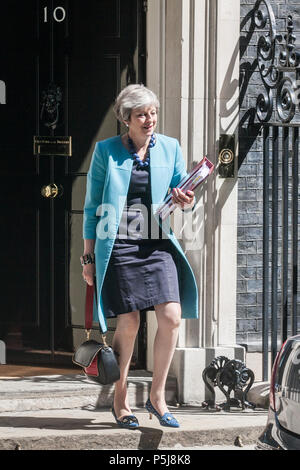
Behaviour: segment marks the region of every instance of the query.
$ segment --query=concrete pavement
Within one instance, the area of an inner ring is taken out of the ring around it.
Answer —
[[[120,429],[115,422],[109,408],[112,400],[113,386],[102,386],[92,383],[83,376],[46,376],[0,379],[0,450],[7,450],[16,448],[37,450],[68,449],[72,450],[99,449],[127,450],[134,449],[175,449],[179,447],[187,449],[203,446],[233,445],[237,437],[246,446],[253,445],[264,428],[267,420],[267,409],[245,410],[234,408],[229,412],[206,410],[199,405],[191,406],[168,406],[180,423],[180,429],[171,429],[161,426],[155,417],[151,420],[143,406],[148,396],[151,382],[151,374],[144,371],[132,371],[128,381],[128,387],[132,408],[139,420],[141,426],[135,430]],[[175,404],[176,392],[176,381],[169,377],[167,387],[167,402]]]
[[[216,412],[206,411],[198,407],[191,407],[169,408],[181,425],[179,429],[171,429],[160,426],[158,421],[154,416],[151,421],[147,412],[143,409],[133,409],[140,422],[140,427],[136,430],[120,429],[115,422],[109,410],[96,410],[91,407],[91,409],[73,409],[47,410],[0,413],[0,449],[15,449],[17,445],[24,449],[50,449],[147,449],[174,448],[179,445],[190,448],[194,446],[233,445],[238,435],[244,445],[253,444],[266,424],[266,411],[246,411]]]

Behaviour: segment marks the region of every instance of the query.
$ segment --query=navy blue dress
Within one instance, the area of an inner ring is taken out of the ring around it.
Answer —
[[[107,318],[115,317],[120,314],[138,310],[142,311],[149,310],[154,310],[154,305],[171,301],[180,302],[178,276],[175,260],[175,252],[171,242],[163,233],[152,215],[151,205],[150,169],[137,169],[134,161],[127,198],[104,281],[102,293],[104,310]]]

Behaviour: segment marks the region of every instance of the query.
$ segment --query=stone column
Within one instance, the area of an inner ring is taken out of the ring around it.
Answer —
[[[217,166],[219,134],[238,134],[239,39],[240,9],[240,0],[148,0],[148,86],[156,91],[160,98],[163,114],[160,131],[179,139],[189,170],[205,155]],[[199,319],[183,320],[170,373],[176,375],[178,382],[178,400],[183,403],[201,403],[206,397],[202,374],[203,369],[218,355],[244,360],[244,349],[235,344],[236,330],[236,251],[237,207],[237,178],[220,179],[216,170],[197,192],[197,206],[185,227],[183,238],[181,214],[177,213],[174,219],[174,230],[183,245],[196,277],[199,290]],[[148,369],[152,370],[152,347],[155,330],[154,314],[150,312],[148,316]]]

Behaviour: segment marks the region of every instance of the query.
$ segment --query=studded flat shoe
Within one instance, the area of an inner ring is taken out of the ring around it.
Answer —
[[[171,413],[167,412],[163,415],[160,415],[153,406],[149,398],[148,399],[145,406],[147,410],[149,413],[149,418],[152,419],[152,415],[154,414],[158,419],[161,425],[164,426],[177,428],[181,426],[179,424],[176,419]]]
[[[111,409],[112,413],[119,427],[129,429],[135,429],[140,426],[139,425],[138,419],[133,415],[127,415],[123,417],[120,419],[118,419],[114,410],[114,408]]]

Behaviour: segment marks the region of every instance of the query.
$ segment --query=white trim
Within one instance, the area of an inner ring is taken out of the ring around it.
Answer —
[[[147,46],[146,81],[146,85],[157,94],[160,103],[160,107],[157,131],[161,133],[165,133],[165,87],[166,89],[165,66],[166,61],[165,52],[165,11],[166,7],[165,0],[148,0],[148,6],[146,28]],[[155,312],[151,311],[147,313],[147,351],[146,366],[149,371],[153,371],[153,344],[157,328],[157,324]]]
[[[165,0],[148,0],[148,7],[146,28],[147,30],[147,53],[146,76],[147,86],[157,94],[160,102],[160,110],[157,130],[162,133],[164,133],[165,125],[165,64],[166,60],[165,55]]]
[[[218,163],[218,142],[220,133],[238,134],[239,59],[238,55],[240,12],[240,0],[148,0],[147,35],[148,56],[147,63],[147,84],[158,94],[161,104],[160,131],[177,138],[180,142],[188,167],[205,155],[216,164]],[[188,402],[190,393],[182,381],[186,373],[194,375],[199,372],[196,350],[207,360],[203,350],[231,346],[235,341],[236,305],[236,239],[237,217],[237,179],[220,179],[217,168],[203,188],[202,195],[193,213],[193,223],[198,225],[200,236],[191,248],[184,242],[187,256],[192,265],[199,288],[199,320],[183,321],[180,329],[177,352],[171,367],[182,390],[182,398]],[[153,343],[156,327],[155,313],[150,312],[148,316],[148,366],[150,371],[152,365]],[[187,369],[184,349],[188,358],[190,348],[194,348],[194,364]]]

